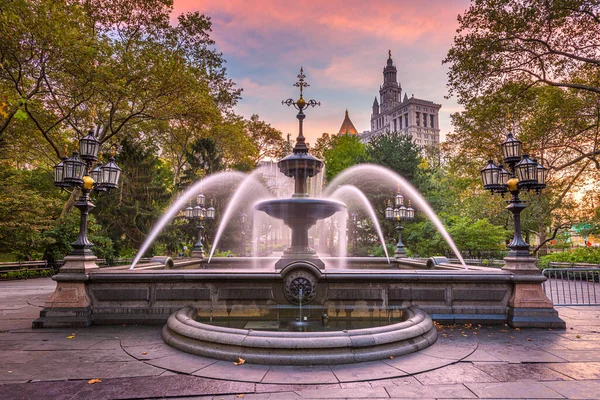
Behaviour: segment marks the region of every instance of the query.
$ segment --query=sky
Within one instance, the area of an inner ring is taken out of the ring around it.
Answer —
[[[342,123],[346,108],[358,132],[369,130],[373,99],[379,96],[378,90],[383,81],[382,71],[390,51],[398,72],[398,80],[405,94],[442,104],[440,115],[441,140],[451,131],[450,115],[461,109],[454,98],[447,99],[447,66],[441,64],[453,42],[457,26],[457,16],[468,8],[469,0],[376,0],[372,1],[340,0],[294,2],[283,0],[174,0],[175,15],[185,12],[198,11],[210,17],[213,25],[211,36],[216,41],[216,49],[224,54],[228,77],[243,89],[242,98],[234,111],[248,119],[253,113],[285,134],[297,135],[298,129],[295,109],[280,104],[288,98],[298,99],[299,91],[293,86],[302,65],[309,87],[304,90],[304,99],[320,101],[322,106],[307,110],[303,129],[308,142],[313,144],[323,132],[337,133]]]

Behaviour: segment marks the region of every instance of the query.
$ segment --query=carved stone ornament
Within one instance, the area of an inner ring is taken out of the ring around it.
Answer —
[[[302,304],[308,304],[315,298],[316,292],[316,280],[313,274],[305,270],[298,270],[290,273],[285,277],[284,284],[284,292],[285,296],[289,302],[296,305],[300,304],[300,299],[302,299]]]

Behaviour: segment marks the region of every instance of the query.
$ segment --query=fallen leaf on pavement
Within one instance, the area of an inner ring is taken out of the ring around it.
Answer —
[[[88,384],[93,384],[102,382],[101,381],[100,379],[94,378],[96,379],[92,379],[88,381]]]
[[[245,359],[243,359],[239,357],[238,356],[238,360],[237,362],[233,362],[234,365],[241,365],[245,363]]]
[[[145,351],[140,354],[144,355],[147,355],[148,353]]]

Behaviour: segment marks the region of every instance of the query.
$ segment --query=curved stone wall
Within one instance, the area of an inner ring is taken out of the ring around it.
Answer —
[[[167,344],[186,352],[207,357],[235,361],[239,358],[245,359],[247,363],[289,365],[338,364],[371,361],[408,354],[428,347],[437,340],[437,332],[430,317],[426,313],[415,307],[407,308],[407,321],[379,327],[351,330],[320,332],[291,332],[259,331],[222,327],[205,324],[195,320],[197,313],[193,307],[186,307],[171,315],[162,332],[162,337]]]

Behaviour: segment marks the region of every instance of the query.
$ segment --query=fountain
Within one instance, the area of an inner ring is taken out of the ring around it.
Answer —
[[[131,266],[86,270],[78,274],[62,270],[54,277],[64,300],[72,292],[78,301],[67,303],[50,300],[33,325],[37,328],[97,324],[164,324],[162,335],[164,342],[182,351],[213,358],[235,361],[242,357],[249,363],[307,365],[361,362],[399,356],[426,348],[436,341],[437,335],[433,320],[446,323],[508,324],[512,326],[558,328],[565,327],[550,303],[539,295],[543,276],[517,274],[509,270],[451,264],[443,258],[422,259],[375,257],[326,257],[310,247],[308,231],[317,221],[346,212],[346,205],[333,197],[351,196],[363,204],[372,218],[376,215],[360,190],[348,184],[352,177],[369,183],[369,176],[378,176],[391,187],[401,184],[408,198],[431,219],[462,261],[454,243],[425,199],[404,178],[380,166],[358,165],[343,172],[328,186],[323,199],[308,196],[308,179],[316,179],[324,164],[308,152],[302,130],[305,109],[320,103],[303,100],[302,89],[307,86],[302,69],[295,86],[300,87],[300,99],[282,102],[298,109],[299,131],[293,153],[277,163],[282,174],[294,179],[294,192],[290,198],[272,199],[252,174],[222,173],[205,178],[201,185],[205,192],[225,181],[239,185],[222,215],[213,250],[225,226],[240,205],[251,203],[256,211],[283,221],[291,230],[291,244],[281,257],[202,257],[137,264],[141,256],[159,232],[200,189],[200,183],[193,185],[166,212],[152,231]]]

